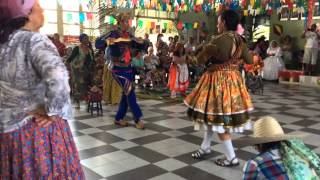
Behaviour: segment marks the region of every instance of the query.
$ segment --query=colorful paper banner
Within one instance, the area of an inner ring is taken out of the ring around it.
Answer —
[[[164,23],[164,29],[167,29],[168,28],[168,24],[166,23]]]
[[[67,22],[70,23],[73,21],[73,15],[70,13],[68,13],[67,16]]]
[[[79,15],[79,19],[80,23],[83,23],[85,20],[85,14],[81,12]]]
[[[143,26],[143,21],[142,20],[138,20],[138,27],[142,28]]]
[[[92,20],[93,18],[93,13],[89,12],[86,14],[88,20]]]

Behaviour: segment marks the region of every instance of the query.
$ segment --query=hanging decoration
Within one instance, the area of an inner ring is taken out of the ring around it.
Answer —
[[[88,20],[93,20],[93,13],[89,12],[86,14]]]
[[[138,27],[142,28],[143,26],[143,21],[142,20],[138,20]]]
[[[80,23],[83,23],[85,20],[85,15],[82,11],[80,14],[79,12],[79,19]]]
[[[178,30],[182,30],[183,28],[183,24],[180,20],[177,24],[177,28]]]
[[[132,27],[136,27],[137,25],[137,21],[132,21]]]
[[[198,21],[197,23],[196,21],[193,26],[194,29],[198,29],[199,25]]]
[[[116,25],[117,24],[117,20],[112,16],[106,16],[105,19],[105,23],[111,24],[112,25]],[[129,19],[129,23],[130,25],[130,21]]]
[[[117,24],[117,21],[112,15],[110,19],[110,24],[115,25]]]
[[[206,28],[206,23],[204,22],[202,22],[201,25],[202,28]]]
[[[171,20],[168,25],[170,30],[171,29],[173,28],[173,24]]]
[[[111,0],[112,5],[113,7],[117,6],[117,0]]]
[[[132,27],[132,19],[129,19],[128,22],[129,26]]]
[[[151,21],[147,21],[146,24],[146,28],[149,29],[151,28]]]
[[[138,0],[132,0],[133,5],[134,7],[137,6]]]
[[[155,29],[156,27],[155,22],[151,22],[151,29]]]
[[[163,29],[168,29],[168,23],[165,22],[163,25],[165,25],[163,27],[165,28]]]
[[[188,30],[192,28],[192,24],[190,23],[185,23],[184,26],[184,28]]]
[[[70,13],[68,13],[67,16],[67,22],[70,23],[73,21],[73,15]]]
[[[271,15],[275,11],[281,11],[282,5],[286,5],[290,11],[297,11],[301,12],[304,8],[305,15],[309,15],[307,19],[311,19],[312,13],[306,13],[314,7],[315,0],[251,0],[129,0],[124,3],[123,4],[123,0],[110,0],[109,3],[112,7],[121,8],[138,8],[142,10],[147,9],[151,9],[159,11],[164,11],[178,15],[180,13],[196,12],[197,13],[205,13],[214,12],[220,14],[223,10],[228,9],[236,10],[242,12],[244,16],[264,14]],[[89,2],[94,3],[96,0],[89,0]],[[313,6],[311,9],[311,4]]]

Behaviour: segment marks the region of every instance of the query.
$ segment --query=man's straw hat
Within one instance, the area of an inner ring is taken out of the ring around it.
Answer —
[[[253,135],[252,135],[248,137],[244,137],[234,140],[234,144],[241,147],[253,145],[261,144],[280,141],[292,139],[305,136],[304,134],[294,135],[289,135],[285,134],[278,121],[274,118],[269,116],[265,116],[258,120],[254,123],[253,131]]]

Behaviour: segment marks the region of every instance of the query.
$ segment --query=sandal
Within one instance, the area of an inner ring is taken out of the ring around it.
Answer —
[[[208,155],[211,154],[211,151],[207,152],[206,151],[202,149],[198,149],[197,151],[191,154],[191,156],[195,159],[202,159]]]
[[[124,127],[128,126],[128,122],[124,120],[120,120],[118,121],[114,121],[114,124],[119,126]]]
[[[215,162],[216,165],[223,167],[231,167],[238,166],[240,164],[238,159],[236,158],[238,157],[234,157],[231,161],[227,160],[227,158],[216,159]]]
[[[137,129],[144,130],[145,128],[144,123],[142,121],[138,121],[135,125],[135,126]]]

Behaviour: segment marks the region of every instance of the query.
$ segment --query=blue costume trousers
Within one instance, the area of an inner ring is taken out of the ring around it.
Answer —
[[[134,80],[134,73],[132,68],[128,67],[114,66],[113,69],[113,76],[114,78],[118,83],[121,87],[123,91],[122,96],[117,113],[115,119],[117,121],[122,120],[125,116],[129,106],[133,114],[134,119],[136,123],[139,121],[142,116],[142,113],[140,108],[138,104],[137,105],[136,95],[133,88],[132,83]]]

